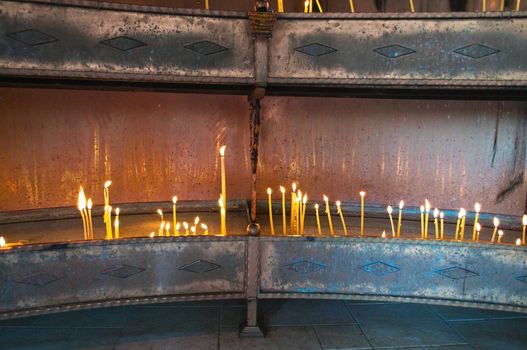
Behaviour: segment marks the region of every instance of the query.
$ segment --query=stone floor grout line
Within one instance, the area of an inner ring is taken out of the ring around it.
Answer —
[[[345,301],[345,306],[352,319],[356,321],[356,324],[359,329],[361,333],[364,337],[368,343],[371,349],[375,349],[371,341],[364,331],[361,325],[358,321],[354,316],[348,304]]]
[[[440,320],[446,325],[448,329],[452,330],[460,339],[464,340],[465,344],[473,348],[475,347],[463,336],[444,318],[442,316],[434,307],[433,305],[427,305],[428,309],[433,313],[437,315]]]
[[[316,327],[315,326],[311,326],[312,332],[314,332],[315,336],[315,338],[316,338],[321,350],[325,350],[324,349],[322,345],[322,343],[320,339],[316,330]]]
[[[223,304],[221,304],[219,309],[218,318],[217,337],[217,350],[221,350],[220,349],[221,333],[223,316]]]

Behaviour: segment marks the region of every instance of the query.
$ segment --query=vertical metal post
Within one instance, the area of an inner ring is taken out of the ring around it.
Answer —
[[[240,337],[263,337],[263,333],[258,325],[257,312],[257,299],[259,275],[259,238],[257,237],[249,236],[247,242],[247,255],[246,278],[247,314],[247,323],[242,328],[240,332]]]

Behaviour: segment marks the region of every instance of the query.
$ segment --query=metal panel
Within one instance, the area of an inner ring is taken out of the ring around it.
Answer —
[[[239,297],[245,295],[246,255],[246,242],[244,238],[194,238],[129,239],[109,242],[91,242],[42,245],[30,246],[10,251],[0,251],[0,318],[20,314],[25,310],[39,309],[42,313],[61,305],[65,309],[90,306],[95,307],[111,304],[142,302],[144,300],[163,301],[162,297],[190,297],[200,295],[202,299],[223,297],[228,298],[232,295]]]
[[[527,53],[524,49],[527,43],[524,33],[527,25],[525,14],[508,14],[513,18],[505,19],[495,14],[484,15],[468,14],[461,16],[457,14],[376,15],[315,15],[308,17],[297,15],[279,16],[273,34],[270,51],[270,84],[302,85],[315,84],[326,86],[361,85],[373,85],[408,86],[425,85],[443,87],[466,86],[527,86]]]
[[[343,239],[269,238],[261,237],[261,262],[260,297],[302,297],[353,298],[355,295],[388,300],[418,301],[424,299],[436,303],[447,304],[451,302],[468,306],[477,306],[481,303],[490,308],[507,308],[518,311],[527,312],[527,266],[525,247],[495,246],[472,244],[421,242],[402,240],[356,239]]]
[[[187,15],[170,13],[140,12],[141,8],[116,10],[42,4],[3,1],[0,5],[0,74],[39,76],[66,78],[89,78],[136,81],[213,83],[217,82],[245,84],[253,81],[254,49],[248,21],[235,15],[222,14],[215,17],[199,16],[191,12]]]

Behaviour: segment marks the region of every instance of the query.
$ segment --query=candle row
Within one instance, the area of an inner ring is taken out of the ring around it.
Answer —
[[[199,226],[203,231],[203,235],[209,235],[208,226],[204,223],[200,223],[200,219],[197,215],[194,220],[194,225],[190,226],[188,222],[185,221],[181,223],[176,221],[176,208],[177,198],[175,195],[173,198],[173,220],[174,236],[189,236],[190,234],[197,235]],[[157,209],[157,213],[160,217],[161,221],[157,236],[171,236],[170,229],[171,225],[169,224],[171,223],[164,220],[164,215],[161,209]],[[183,234],[179,232],[182,225],[185,231]],[[154,237],[156,232],[151,232],[150,237]]]

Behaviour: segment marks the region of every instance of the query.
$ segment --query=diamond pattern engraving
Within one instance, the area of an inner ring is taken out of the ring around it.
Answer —
[[[219,53],[228,50],[228,48],[222,46],[212,42],[208,41],[199,41],[201,42],[197,42],[186,45],[184,47],[199,54],[207,56]]]
[[[221,266],[217,264],[200,259],[186,265],[181,266],[177,269],[181,270],[198,274],[202,274],[208,272],[221,268]]]
[[[373,51],[379,54],[388,58],[393,59],[415,53],[416,51],[410,48],[406,47],[396,44],[392,45],[374,49]]]
[[[527,284],[527,275],[522,275],[524,276],[519,276],[514,279],[518,280],[520,282]]]
[[[438,274],[451,279],[453,280],[457,280],[464,279],[471,277],[479,276],[479,274],[473,271],[468,270],[460,267],[458,266],[453,266],[455,267],[451,267],[435,271]]]
[[[295,51],[297,51],[304,54],[315,57],[318,57],[336,52],[338,50],[337,49],[318,43],[313,43],[306,45],[295,48]]]
[[[19,280],[15,281],[22,284],[27,284],[37,286],[44,286],[50,284],[63,278],[64,275],[55,274],[47,272],[37,272],[26,276]]]
[[[123,279],[127,278],[144,271],[146,270],[145,268],[137,267],[138,266],[127,265],[123,264],[109,269],[102,272],[101,273],[101,274]]]
[[[325,265],[313,262],[303,259],[297,261],[290,264],[284,266],[284,268],[291,270],[298,273],[306,275],[315,272],[319,271],[323,271],[327,268],[326,267]]]
[[[368,273],[374,274],[376,276],[382,276],[397,272],[401,269],[393,265],[385,263],[381,261],[377,261],[377,262],[372,263],[361,266],[360,268],[364,271]]]
[[[50,35],[35,29],[29,29],[25,30],[15,32],[9,33],[8,32],[7,36],[12,39],[20,42],[26,45],[32,46],[36,46],[48,44],[53,42],[58,41],[58,39]]]
[[[492,55],[501,51],[481,44],[472,44],[467,46],[459,48],[453,51],[456,53],[473,59],[477,59]]]
[[[102,41],[99,43],[107,46],[124,52],[133,50],[147,45],[147,44],[139,40],[130,37],[124,36],[119,36],[113,38]]]

